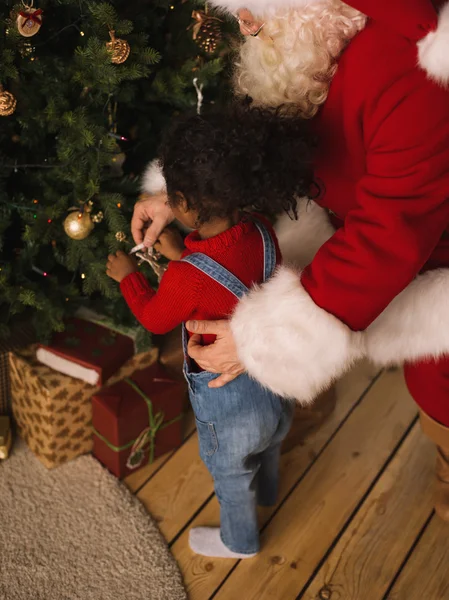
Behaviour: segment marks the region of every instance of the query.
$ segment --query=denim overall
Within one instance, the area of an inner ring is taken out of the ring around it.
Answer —
[[[210,389],[207,384],[218,375],[204,371],[192,372],[187,352],[187,332],[183,325],[184,373],[188,384],[190,398],[196,419],[201,457],[213,477],[221,514],[220,523],[221,537],[224,544],[232,551],[251,555],[259,550],[259,533],[256,510],[256,504],[267,506],[275,504],[278,490],[280,450],[281,443],[287,434],[291,425],[293,413],[293,404],[280,398],[251,378],[247,374],[243,374],[220,389]],[[183,259],[219,283],[240,299],[249,290],[239,279],[212,259],[201,253],[194,253]],[[264,245],[264,280],[269,279],[275,269],[276,261],[275,245],[267,229],[259,222],[255,222],[261,234]]]

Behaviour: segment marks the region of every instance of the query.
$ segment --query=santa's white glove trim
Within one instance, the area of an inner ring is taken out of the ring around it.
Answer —
[[[359,358],[363,356],[363,334],[354,332],[342,322],[315,304],[300,282],[300,272],[282,266],[268,283],[254,289],[239,302],[231,321],[231,326],[241,360],[250,375],[277,394],[294,399],[301,404],[305,405],[310,403],[337,378],[341,376]]]
[[[150,194],[158,194],[166,191],[166,182],[163,174],[161,165],[159,160],[156,159],[149,163],[144,172],[142,176],[142,180],[141,187],[142,192]]]

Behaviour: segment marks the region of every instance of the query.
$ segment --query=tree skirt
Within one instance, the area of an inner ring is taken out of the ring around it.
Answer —
[[[23,600],[183,600],[187,597],[177,565],[156,525],[136,498],[90,456],[84,456],[54,470],[48,471],[42,466],[21,441],[17,441],[12,455],[7,461],[0,461],[0,598]]]

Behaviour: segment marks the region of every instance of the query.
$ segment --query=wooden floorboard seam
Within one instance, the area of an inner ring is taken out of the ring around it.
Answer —
[[[411,557],[415,550],[428,527],[435,515],[435,511],[433,509],[415,539],[409,550],[406,554],[398,570],[389,585],[382,599],[383,600],[388,600],[390,594]]]
[[[202,512],[207,505],[214,497],[215,493],[212,493],[202,504],[194,513],[182,527],[168,543],[169,548],[173,547],[172,546],[186,530],[190,525],[195,518]]]
[[[140,492],[155,475],[160,472],[161,469],[166,466],[169,461],[182,449],[184,445],[190,438],[190,437],[194,435],[197,429],[194,429],[183,441],[181,445],[170,453],[168,455],[166,458],[156,470],[148,476],[144,483],[141,484],[136,490],[132,492],[136,497]]]
[[[314,457],[301,475],[292,486],[262,527],[260,531],[262,533],[276,515],[281,509],[290,496],[312,468],[317,461],[353,413],[360,405],[366,396],[384,373],[384,370],[380,370],[368,385],[358,399],[354,403],[350,409],[324,444],[318,453]],[[210,596],[208,600],[212,600],[217,594],[241,562],[239,559]],[[409,428],[404,436],[408,435]],[[214,495],[213,493],[209,501],[210,501]]]
[[[380,469],[352,512],[324,554],[309,578],[297,596],[295,600],[301,600],[309,587],[327,560],[363,505],[371,494],[376,485],[388,468],[416,424],[418,420],[418,415],[416,415],[411,422],[387,459]]]

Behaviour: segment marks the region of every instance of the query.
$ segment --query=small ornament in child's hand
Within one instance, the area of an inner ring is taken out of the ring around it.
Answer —
[[[119,38],[115,38],[115,33],[112,29],[109,33],[110,35],[111,41],[106,43],[106,47],[111,54],[111,62],[115,64],[121,64],[125,62],[129,56],[130,52],[130,47],[127,41]]]
[[[127,238],[126,234],[122,231],[120,231],[115,234],[115,237],[118,242],[125,242]]]
[[[0,116],[9,116],[13,114],[15,110],[17,105],[17,101],[13,94],[4,90],[0,85]]]
[[[31,6],[25,6],[23,10],[19,12],[17,19],[17,28],[20,34],[25,37],[30,37],[35,35],[40,29],[42,25],[42,15],[43,11],[40,9],[36,9]]]
[[[145,248],[141,251],[135,252],[135,256],[140,259],[138,264],[142,264],[142,262],[147,262],[151,267],[155,273],[159,282],[167,269],[166,265],[162,265],[157,262],[161,258],[161,254],[153,250],[154,249]]]

